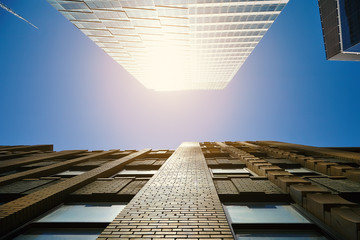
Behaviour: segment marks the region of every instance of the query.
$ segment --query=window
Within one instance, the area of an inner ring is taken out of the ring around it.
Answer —
[[[292,175],[301,176],[310,176],[319,175],[319,174],[306,168],[296,168],[292,169],[285,169],[285,171],[289,171],[287,172],[294,174]]]
[[[232,227],[236,235],[236,239],[247,240],[273,240],[284,239],[295,240],[299,239],[304,240],[323,240],[328,239],[321,233],[322,231],[313,223],[302,215],[292,206],[288,204],[277,204],[271,203],[267,204],[261,203],[247,203],[249,204],[225,205],[225,209]]]
[[[122,210],[126,205],[97,204],[89,204],[87,205],[64,205],[42,218],[36,222],[111,222]]]
[[[324,240],[328,239],[326,238],[319,233],[315,231],[307,230],[298,230],[294,231],[284,230],[259,230],[255,229],[251,231],[241,231],[237,232],[236,237],[236,239],[243,240],[286,240],[284,239],[293,240]]]
[[[14,239],[17,240],[45,240],[49,239],[62,240],[96,240],[106,226],[124,209],[126,205],[110,203],[95,203],[93,204],[75,204],[63,205],[34,222],[30,224],[28,228]]]
[[[96,240],[101,233],[103,229],[101,228],[64,228],[33,228],[14,238],[14,240],[46,240],[50,239],[57,240]]]
[[[138,175],[145,176],[150,176],[154,175],[157,171],[158,170],[129,170],[125,169],[121,171],[115,176],[134,176],[132,175],[140,176]]]
[[[212,173],[215,174],[245,174],[250,175],[250,172],[244,168],[240,169],[216,169],[215,168],[211,169]]]
[[[52,176],[63,177],[68,178],[80,175],[86,172],[87,171],[78,171],[68,170],[54,175]]]
[[[273,205],[257,204],[252,205],[230,205],[226,206],[232,223],[311,223],[296,211],[292,206],[288,205]]]
[[[0,173],[0,177],[6,176],[19,172],[19,170],[11,170],[13,171],[9,171]]]

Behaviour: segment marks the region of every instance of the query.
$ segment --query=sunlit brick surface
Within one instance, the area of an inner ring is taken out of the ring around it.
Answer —
[[[132,179],[127,178],[129,179],[117,178],[119,179],[114,179],[110,181],[96,181],[76,191],[74,194],[84,194],[82,195],[94,194],[111,193],[115,194],[132,181]]]
[[[223,89],[230,81],[264,35],[289,0],[150,0],[146,1],[142,0],[133,1],[125,0],[87,0],[79,1],[47,0],[51,4],[78,28],[121,65],[147,88],[158,90],[211,89]]]
[[[0,236],[21,225],[48,210],[63,202],[67,194],[93,181],[97,178],[108,177],[120,170],[123,166],[137,158],[149,152],[151,150],[146,149],[128,155],[117,160],[112,161],[85,173],[66,180],[27,195],[10,202],[4,204],[0,206]],[[111,151],[102,152],[92,155],[94,158],[116,153],[118,150],[109,150]]]
[[[214,183],[216,187],[218,194],[237,194],[239,193],[235,186],[234,185],[230,180],[214,180]]]
[[[225,214],[219,199],[204,157],[198,143],[183,143],[154,176],[105,230],[98,239],[104,239],[119,238],[123,239],[132,238],[145,238],[154,239],[161,238],[184,239],[188,238],[195,239],[233,239]]]
[[[239,191],[240,193],[247,192],[263,192],[267,194],[279,194],[283,193],[280,189],[269,181],[267,180],[255,180],[248,178],[233,178],[231,180]]]

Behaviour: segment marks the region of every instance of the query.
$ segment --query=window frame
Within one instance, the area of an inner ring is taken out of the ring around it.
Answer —
[[[239,202],[223,202],[222,205],[228,222],[231,227],[231,230],[234,237],[236,240],[236,235],[240,233],[245,231],[258,230],[279,230],[279,232],[284,230],[291,231],[306,230],[313,231],[322,235],[329,240],[342,240],[341,236],[326,225],[318,219],[310,214],[303,208],[297,204],[293,203],[285,202],[258,202],[246,201],[242,202],[238,201]],[[230,214],[226,206],[229,205],[258,205],[286,205],[291,206],[295,210],[302,216],[310,222],[308,223],[234,223],[231,219]]]
[[[110,205],[127,205],[129,202],[87,202],[65,202],[60,204],[55,207],[50,209],[27,223],[11,232],[4,238],[7,239],[12,239],[29,231],[32,229],[39,229],[43,228],[46,229],[50,228],[57,229],[55,228],[62,229],[101,229],[105,230],[105,228],[113,221],[107,222],[50,222],[37,222],[41,219],[57,210],[66,205],[83,205],[90,204],[99,205],[103,204]]]

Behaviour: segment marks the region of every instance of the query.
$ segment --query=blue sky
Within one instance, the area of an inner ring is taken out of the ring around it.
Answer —
[[[35,144],[54,144],[55,150],[72,149],[110,149],[175,148],[183,141],[208,141],[273,140],[319,146],[360,146],[360,62],[326,61],[317,1],[290,0],[282,13],[224,91],[213,91],[158,92],[146,89],[51,6],[44,0],[1,0],[9,7],[38,26],[38,30],[21,20],[0,9],[0,145]]]

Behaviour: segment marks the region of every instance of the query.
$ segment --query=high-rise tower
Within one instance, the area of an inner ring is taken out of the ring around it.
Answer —
[[[319,0],[319,5],[326,53],[327,60],[345,60],[360,61],[360,0]]]
[[[135,0],[87,0],[79,1],[47,0],[51,4],[85,34],[146,87],[157,90],[214,89],[223,89],[231,80],[285,6],[288,0],[165,0]]]

